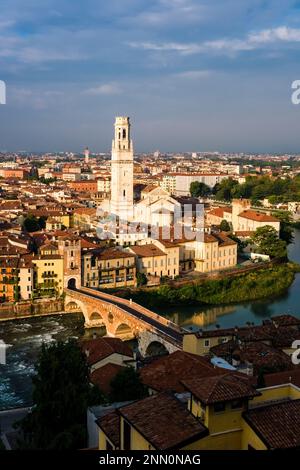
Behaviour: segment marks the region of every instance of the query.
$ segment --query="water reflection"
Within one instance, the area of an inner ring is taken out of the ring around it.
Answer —
[[[289,313],[300,318],[300,310],[299,306],[300,300],[300,274],[297,274],[293,284],[286,293],[279,297],[275,298],[245,303],[223,306],[205,307],[189,306],[171,309],[160,313],[164,313],[167,317],[187,330],[196,330],[200,328],[215,328],[217,324],[222,327],[242,326],[249,322],[257,324],[263,320],[274,315],[285,314]],[[300,231],[296,229],[294,242],[289,248],[289,256],[291,260],[300,263]]]

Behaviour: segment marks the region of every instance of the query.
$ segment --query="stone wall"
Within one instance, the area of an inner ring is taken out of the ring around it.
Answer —
[[[37,300],[33,302],[28,301],[24,301],[16,303],[8,303],[0,304],[0,321],[20,318],[24,318],[33,316],[48,315],[55,313],[60,313],[64,311],[64,301],[59,299],[45,299],[41,300]]]

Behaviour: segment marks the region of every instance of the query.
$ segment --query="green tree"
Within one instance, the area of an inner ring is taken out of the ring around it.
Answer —
[[[131,367],[126,367],[119,372],[111,382],[111,388],[110,399],[112,402],[119,401],[123,401],[139,399],[146,397],[148,395],[147,391],[147,387],[141,382],[138,372]]]
[[[145,273],[137,273],[136,277],[137,279],[137,286],[139,287],[147,284],[147,275],[146,277]]]
[[[37,219],[34,215],[30,214],[24,219],[23,225],[23,229],[28,232],[33,232],[41,230]]]
[[[220,226],[220,230],[225,232],[229,232],[231,229],[229,224],[226,220],[222,220]]]
[[[194,182],[192,182],[190,186],[190,190],[191,196],[196,197],[206,197],[210,195],[211,194],[211,190],[209,186],[202,182],[196,181]]]
[[[230,178],[229,179],[225,179],[220,183],[216,184],[213,190],[214,195],[215,193],[215,198],[218,200],[230,201],[233,197],[234,192],[234,188],[236,188],[238,184],[235,180],[234,180]]]
[[[59,342],[48,345],[43,344],[36,368],[36,375],[32,377],[33,385],[33,398],[34,406],[31,412],[24,420],[19,423],[25,439],[21,444],[21,448],[46,449],[77,449],[86,446],[86,411],[88,406],[103,401],[103,397],[99,391],[95,393],[89,382],[89,372],[84,353],[80,349],[76,341],[72,339],[66,342]]]
[[[285,241],[280,239],[275,229],[271,226],[266,225],[257,229],[255,233],[252,237],[252,242],[257,246],[260,253],[270,256],[271,258],[286,259],[287,257],[287,245]]]
[[[40,228],[40,229],[44,229],[46,227],[46,223],[47,217],[43,216],[41,216],[38,220],[38,224]]]
[[[278,219],[280,220],[280,238],[285,241],[288,245],[294,242],[294,235],[291,216],[289,212],[280,211],[273,214],[272,215]]]

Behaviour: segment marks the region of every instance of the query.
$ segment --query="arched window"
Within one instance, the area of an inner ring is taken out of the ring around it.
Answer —
[[[123,129],[123,136],[122,134],[123,139],[126,139],[126,129]]]
[[[123,197],[125,197],[126,193],[124,189],[123,192]]]

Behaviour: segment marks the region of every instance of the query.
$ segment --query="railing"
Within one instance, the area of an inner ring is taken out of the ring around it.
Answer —
[[[45,278],[56,278],[58,275],[54,273],[42,273],[42,276],[40,277]]]

